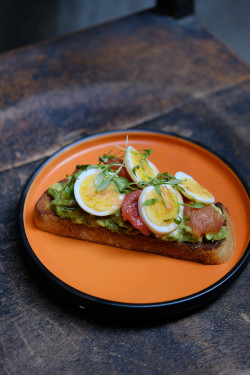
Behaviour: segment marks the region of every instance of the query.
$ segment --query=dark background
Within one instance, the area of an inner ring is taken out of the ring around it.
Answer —
[[[0,53],[58,36],[74,31],[82,29],[124,16],[141,10],[153,7],[157,1],[151,0],[37,0],[0,0]],[[232,49],[247,62],[250,62],[250,24],[249,20],[250,8],[250,0],[195,0],[195,12],[198,18],[213,32]]]

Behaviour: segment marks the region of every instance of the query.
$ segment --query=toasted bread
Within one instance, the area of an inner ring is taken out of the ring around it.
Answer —
[[[74,224],[70,219],[61,218],[55,214],[50,204],[51,198],[46,191],[37,202],[34,212],[34,219],[37,227],[44,231],[60,236],[113,246],[114,247],[151,253],[167,256],[200,263],[213,265],[224,263],[230,259],[235,249],[235,235],[232,218],[228,210],[222,204],[221,208],[226,218],[226,222],[228,235],[226,239],[220,241],[192,243],[188,242],[172,242],[149,236],[145,236],[140,234],[136,235],[131,235],[116,233],[102,227],[89,227],[84,224]]]

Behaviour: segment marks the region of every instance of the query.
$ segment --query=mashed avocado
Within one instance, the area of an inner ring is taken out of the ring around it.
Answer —
[[[77,176],[73,177],[72,184],[65,183],[67,182],[56,183],[50,186],[48,193],[54,198],[51,202],[51,207],[56,213],[59,217],[64,218],[70,219],[73,223],[78,224],[84,224],[91,227],[97,227],[99,226],[107,228],[113,232],[117,232],[126,233],[132,235],[137,234],[140,232],[132,226],[129,222],[124,222],[122,218],[121,210],[118,210],[115,214],[107,216],[102,217],[98,217],[90,214],[81,209],[78,205],[74,197],[74,196],[72,187]],[[70,189],[66,189],[67,186]]]
[[[196,243],[201,241],[202,243],[203,239],[202,237],[198,238],[194,236],[190,227],[183,222],[182,222],[175,231],[172,232],[167,235],[165,235],[162,239],[169,241],[188,242]],[[222,227],[219,233],[212,234],[208,234],[205,236],[206,240],[211,241],[221,240],[226,238],[227,236],[227,230],[226,226],[222,226]]]
[[[51,202],[51,207],[59,217],[69,219],[76,224],[84,224],[91,227],[99,227],[97,226],[105,227],[113,232],[125,233],[131,235],[139,234],[139,231],[132,226],[128,221],[123,221],[121,210],[118,210],[115,214],[103,217],[97,217],[86,212],[79,207],[74,197],[74,183],[76,179],[81,171],[69,178],[68,182],[62,182],[51,185],[48,192],[53,198]],[[176,230],[162,237],[163,240],[172,241],[184,242],[184,241],[196,243],[202,241],[202,238],[196,238],[193,234],[191,229],[183,219]],[[227,230],[226,226],[223,226],[220,232],[215,234],[207,234],[205,238],[209,241],[221,240],[227,238]]]

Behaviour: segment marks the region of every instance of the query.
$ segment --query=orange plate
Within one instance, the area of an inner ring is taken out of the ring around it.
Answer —
[[[248,245],[249,237],[249,199],[244,185],[234,172],[221,159],[202,147],[185,139],[163,133],[158,133],[147,131],[123,131],[102,134],[84,139],[63,149],[51,157],[37,172],[30,181],[24,193],[21,216],[28,246],[33,258],[39,259],[45,270],[51,271],[47,274],[56,276],[55,280],[68,287],[73,291],[98,300],[106,300],[124,304],[159,304],[191,296],[213,286],[228,275],[233,268],[239,263]],[[60,237],[43,232],[34,226],[33,217],[33,212],[36,201],[49,186],[72,172],[77,164],[97,164],[99,155],[106,153],[117,145],[124,147],[127,133],[129,137],[129,144],[137,149],[152,148],[154,151],[149,158],[158,168],[162,172],[167,171],[173,175],[178,171],[183,171],[192,176],[213,193],[217,201],[222,202],[230,211],[234,221],[237,241],[236,251],[232,259],[223,265],[205,265],[154,255],[132,251]]]

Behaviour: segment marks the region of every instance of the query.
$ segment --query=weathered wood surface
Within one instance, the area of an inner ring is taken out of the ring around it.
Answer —
[[[249,280],[249,266],[224,295],[208,306],[184,317],[170,321],[138,322],[111,321],[77,309],[51,294],[32,274],[22,256],[17,215],[19,198],[24,185],[38,165],[55,150],[83,136],[112,129],[139,128],[162,130],[185,136],[201,142],[221,154],[249,180],[250,68],[222,45],[192,17],[178,21],[154,14],[147,13],[38,45],[0,56],[0,122],[1,140],[0,157],[1,179],[0,244],[1,312],[0,373],[4,375],[110,374],[200,374],[208,375],[247,374],[249,370]]]
[[[0,57],[0,129],[3,142],[12,148],[12,153],[7,153],[0,148],[0,170],[37,160],[51,153],[62,146],[90,132],[96,132],[118,128],[128,128],[155,118],[192,99],[230,87],[250,77],[250,68],[231,53],[192,17],[178,21],[163,16],[146,13],[113,23],[55,40],[51,42],[7,54]]]

